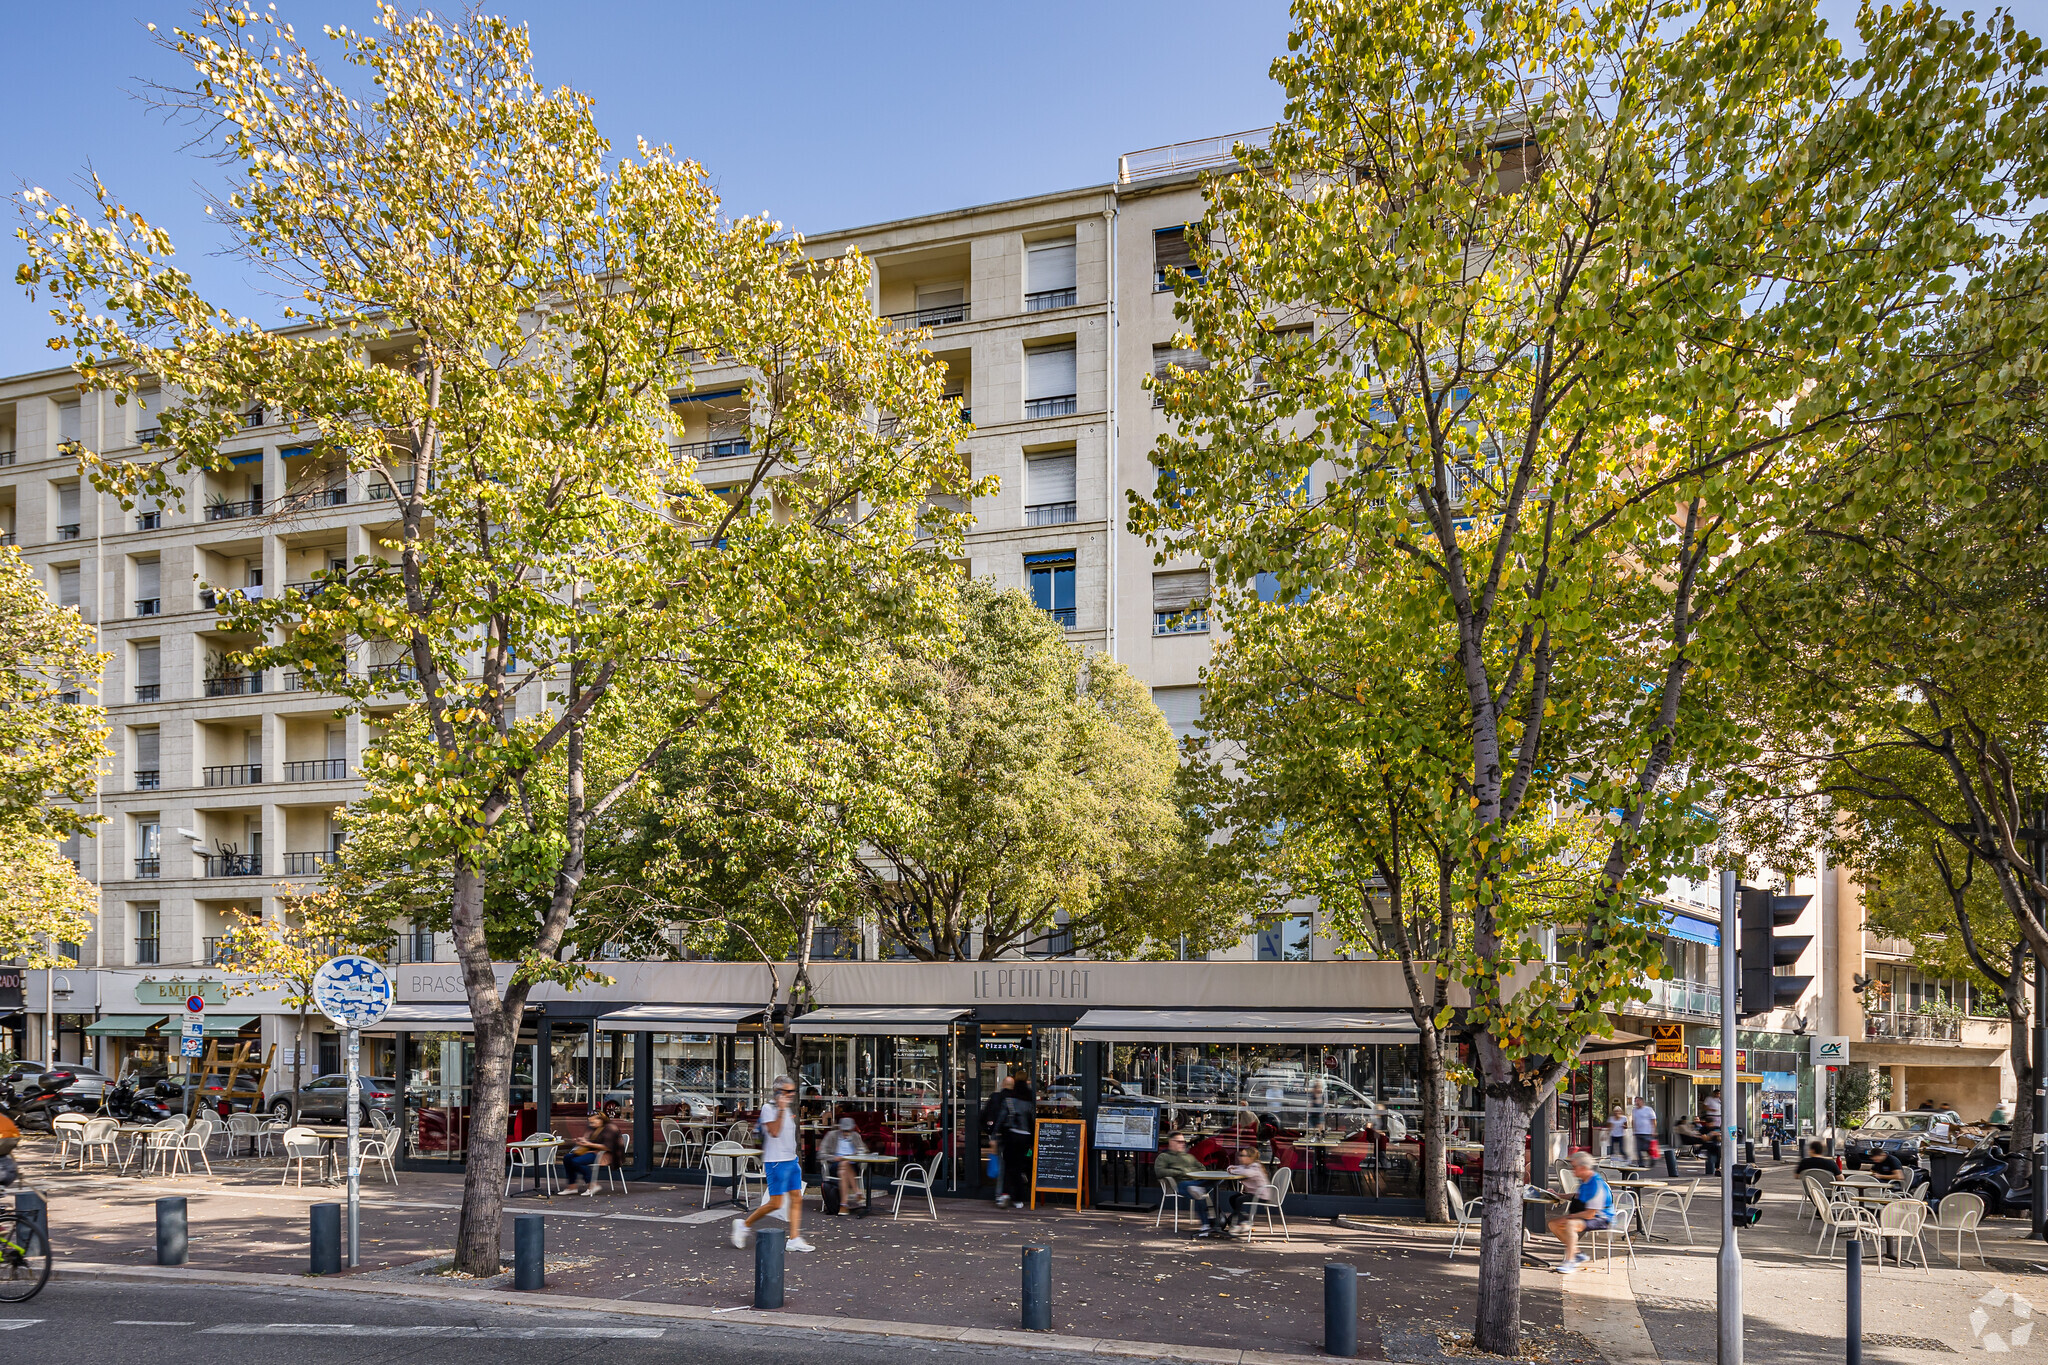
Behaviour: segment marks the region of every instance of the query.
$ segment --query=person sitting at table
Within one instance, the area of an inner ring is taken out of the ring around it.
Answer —
[[[1590,1256],[1578,1249],[1578,1240],[1582,1234],[1610,1227],[1613,1208],[1613,1190],[1597,1171],[1593,1154],[1582,1149],[1571,1153],[1570,1164],[1578,1182],[1576,1190],[1563,1214],[1548,1220],[1549,1231],[1564,1245],[1565,1257],[1555,1269],[1560,1274],[1574,1274],[1590,1262]]]
[[[1795,1180],[1810,1171],[1818,1171],[1831,1179],[1841,1176],[1843,1167],[1840,1159],[1826,1155],[1825,1144],[1819,1140],[1808,1141],[1803,1155],[1795,1167]]]
[[[1881,1180],[1897,1182],[1901,1189],[1905,1188],[1908,1171],[1895,1152],[1880,1149],[1873,1157],[1869,1168],[1871,1174]]]
[[[822,1174],[836,1175],[840,1189],[839,1213],[846,1214],[857,1208],[865,1206],[866,1197],[858,1163],[846,1158],[866,1155],[869,1151],[850,1113],[841,1113],[835,1128],[828,1132],[820,1143]]]
[[[1239,1178],[1240,1186],[1230,1194],[1231,1209],[1225,1228],[1234,1235],[1249,1226],[1251,1219],[1247,1206],[1256,1201],[1277,1202],[1277,1190],[1268,1179],[1254,1148],[1241,1148],[1238,1152],[1236,1162],[1226,1168],[1228,1173]]]
[[[600,1111],[587,1117],[587,1132],[564,1146],[561,1162],[570,1193],[586,1197],[595,1196],[594,1168],[600,1164],[617,1165],[622,1147],[620,1130]]]
[[[1191,1178],[1207,1170],[1200,1161],[1188,1151],[1186,1134],[1177,1132],[1167,1137],[1167,1151],[1158,1154],[1154,1161],[1154,1172],[1158,1176],[1172,1181],[1177,1192],[1193,1204],[1202,1223],[1202,1227],[1197,1236],[1215,1236],[1216,1219],[1208,1185],[1203,1180]]]

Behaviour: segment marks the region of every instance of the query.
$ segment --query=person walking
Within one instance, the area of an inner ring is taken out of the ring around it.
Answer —
[[[979,1118],[980,1131],[989,1144],[990,1177],[999,1187],[997,1206],[1007,1206],[1007,1197],[1000,1192],[1002,1176],[1001,1143],[998,1123],[1003,1103],[1014,1084],[1014,1077],[1005,1071],[1000,1077],[996,1089],[983,1102]]]
[[[1612,1157],[1623,1157],[1627,1156],[1626,1145],[1626,1135],[1628,1127],[1628,1118],[1622,1106],[1616,1105],[1611,1110],[1607,1126],[1607,1156]]]
[[[1645,1096],[1634,1099],[1631,1116],[1633,1135],[1639,1164],[1646,1164],[1658,1156],[1657,1133],[1658,1115]]]
[[[1035,1095],[1026,1075],[1018,1074],[1002,1101],[997,1118],[1001,1155],[1002,1192],[996,1200],[998,1207],[1026,1207],[1030,1196],[1030,1161],[1034,1135]]]
[[[744,1248],[752,1241],[754,1224],[782,1208],[789,1225],[788,1252],[810,1252],[816,1249],[800,1235],[803,1182],[798,1149],[799,1127],[796,1086],[789,1076],[779,1075],[771,1084],[772,1098],[762,1106],[757,1124],[763,1139],[762,1155],[768,1195],[759,1207],[744,1219],[733,1219],[731,1237],[734,1247]]]

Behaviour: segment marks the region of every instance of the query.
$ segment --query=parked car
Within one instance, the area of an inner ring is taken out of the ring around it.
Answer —
[[[295,1090],[287,1089],[274,1094],[265,1102],[265,1108],[276,1119],[286,1122],[311,1119],[346,1119],[347,1077],[341,1072],[317,1077]],[[364,1119],[373,1108],[395,1117],[397,1086],[394,1078],[366,1076],[359,1077]]]
[[[1953,1111],[1895,1111],[1876,1114],[1868,1119],[1845,1140],[1844,1159],[1849,1169],[1859,1169],[1881,1150],[1892,1151],[1905,1165],[1918,1165],[1922,1147],[1933,1140],[1932,1127],[1938,1122],[1960,1127],[1960,1115]]]
[[[54,1069],[72,1073],[76,1079],[61,1092],[67,1096],[87,1101],[96,1109],[113,1081],[86,1063],[59,1063]],[[23,1096],[36,1087],[36,1081],[49,1067],[37,1062],[24,1061],[17,1064],[8,1072],[4,1082],[16,1098]]]

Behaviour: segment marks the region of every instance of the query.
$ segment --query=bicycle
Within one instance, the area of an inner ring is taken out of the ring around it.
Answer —
[[[25,1218],[17,1207],[0,1211],[0,1303],[19,1303],[34,1297],[48,1281],[52,1260],[47,1234],[40,1221]],[[19,1170],[11,1157],[0,1155],[0,1190],[15,1183]]]

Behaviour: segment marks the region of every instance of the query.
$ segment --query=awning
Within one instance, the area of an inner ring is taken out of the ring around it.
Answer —
[[[1102,1009],[1085,1012],[1072,1031],[1074,1041],[1265,1042],[1341,1043],[1346,1042],[1414,1043],[1419,1038],[1411,1016],[1401,1011],[1306,1012],[1270,1011],[1204,1011],[1125,1009]]]
[[[104,1037],[133,1037],[144,1036],[165,1023],[168,1016],[164,1013],[108,1015],[83,1029],[84,1035]]]
[[[758,1020],[764,1011],[760,1005],[691,1005],[641,1004],[610,1012],[596,1019],[598,1029],[617,1032],[736,1033],[740,1024]]]
[[[1654,1040],[1644,1036],[1616,1030],[1604,1036],[1586,1039],[1576,1059],[1580,1064],[1622,1059],[1646,1053],[1654,1047]]]
[[[1722,1072],[1718,1069],[1700,1069],[1658,1068],[1652,1074],[1688,1076],[1698,1084],[1718,1084],[1723,1080]],[[1737,1082],[1748,1083],[1761,1083],[1762,1075],[1740,1071],[1735,1078]]]
[[[796,1034],[944,1036],[950,1025],[968,1012],[965,1008],[937,1007],[908,1007],[896,1008],[874,1007],[827,1007],[810,1012],[790,1023],[790,1032]]]
[[[204,1020],[204,1037],[230,1037],[237,1036],[243,1028],[256,1021],[258,1016],[252,1014],[215,1016],[210,1014]]]
[[[361,1031],[368,1033],[425,1032],[472,1032],[474,1027],[468,1004],[394,1003],[380,1022]]]

